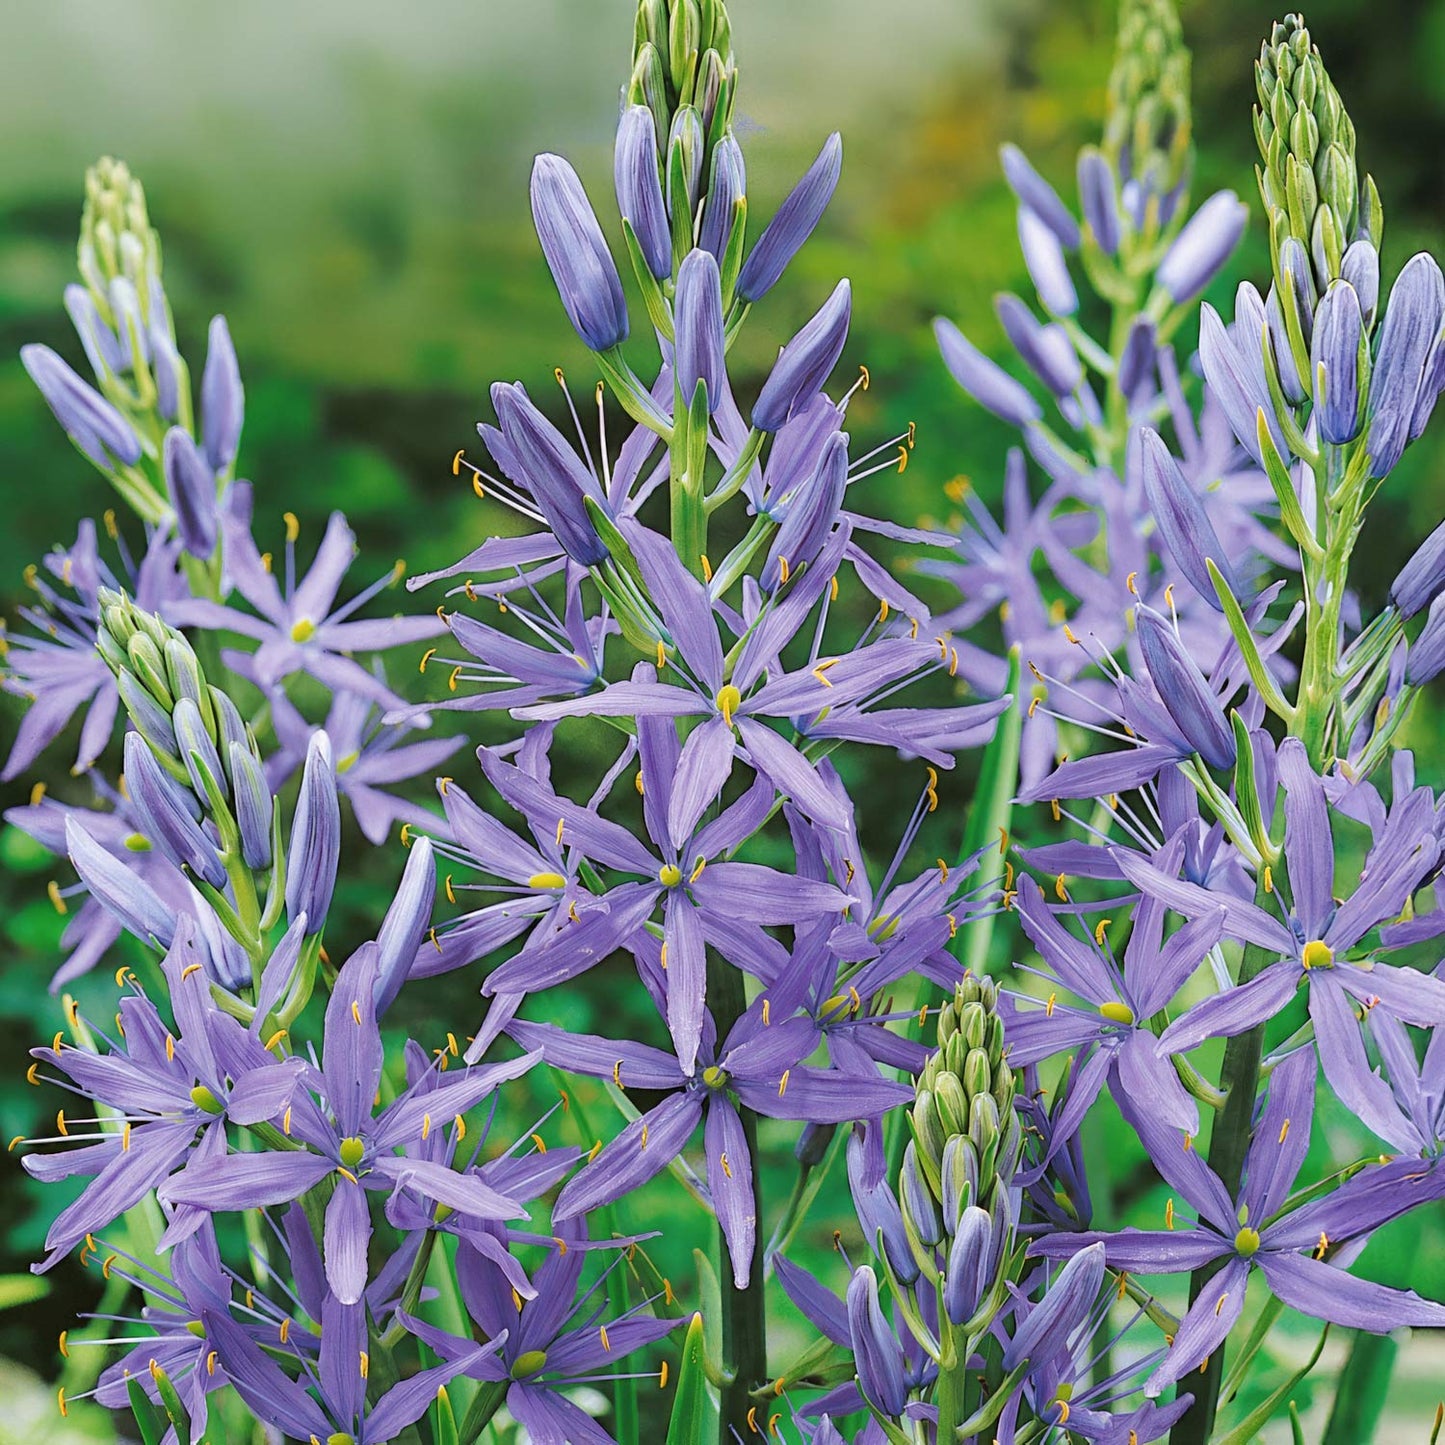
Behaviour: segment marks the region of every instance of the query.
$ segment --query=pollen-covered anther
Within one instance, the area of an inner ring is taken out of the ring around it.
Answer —
[[[1333,949],[1322,940],[1309,940],[1304,946],[1301,957],[1302,964],[1305,970],[1332,966],[1334,959]]]

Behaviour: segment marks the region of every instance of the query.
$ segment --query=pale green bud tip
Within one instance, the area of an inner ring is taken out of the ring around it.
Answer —
[[[1122,0],[1114,63],[1108,86],[1109,102],[1103,148],[1117,168],[1126,165],[1128,174],[1142,182],[1151,193],[1164,197],[1184,178],[1191,160],[1190,59],[1173,0]]]
[[[143,187],[124,162],[105,156],[86,171],[85,197],[78,251],[79,269],[108,325],[115,321],[110,306],[110,283],[122,277],[136,288],[144,315],[148,313],[152,283],[159,284],[161,257],[159,238],[149,218]]]

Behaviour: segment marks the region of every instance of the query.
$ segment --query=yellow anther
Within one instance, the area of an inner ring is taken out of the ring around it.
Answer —
[[[1099,921],[1094,931],[1094,938],[1097,946],[1102,947],[1105,941],[1107,930],[1111,923],[1112,919],[1104,918]]]
[[[182,971],[181,978],[183,980],[195,973],[201,971],[202,965],[198,962],[187,965]]]
[[[731,1168],[725,1152],[721,1152],[719,1158],[719,1162],[725,1177],[729,1179],[733,1177]]]
[[[658,1372],[659,1378],[659,1389],[665,1389],[668,1382],[669,1374],[669,1368],[668,1363],[665,1359],[661,1364]]]
[[[62,1385],[57,1392],[57,1401],[60,1415],[63,1419],[68,1416],[68,1410],[65,1395],[65,1389]]]
[[[1069,896],[1066,885],[1066,876],[1062,873],[1056,877],[1055,884],[1055,893],[1061,902],[1069,902]]]
[[[288,511],[283,513],[283,519],[285,526],[285,535],[287,543],[293,543],[299,538],[300,522],[295,513]]]
[[[115,1252],[106,1257],[102,1264],[101,1269],[103,1279],[109,1280],[112,1267],[119,1257]]]
[[[830,602],[836,602],[839,594],[839,582],[836,573],[830,580]]]
[[[914,447],[916,443],[916,423],[910,419],[907,430],[907,444],[910,449]]]
[[[1045,1011],[1046,1017],[1052,1017],[1056,1006],[1057,994],[1051,992],[1046,1002]]]
[[[464,669],[460,664],[452,669],[448,676],[447,683],[447,687],[449,691],[455,693],[457,690],[459,678]]]
[[[288,1341],[291,1322],[289,1318],[281,1320],[278,1330],[278,1335],[280,1343],[284,1345]]]
[[[63,916],[68,913],[68,908],[62,895],[58,881],[51,879],[47,885],[47,894],[57,913]]]
[[[126,1122],[123,1126],[121,1138],[121,1146],[123,1152],[128,1152],[131,1145],[131,1138],[132,1126],[130,1122]]]
[[[64,1011],[72,1029],[79,1029],[80,1021],[77,1002],[73,997],[67,996],[64,1001]],[[192,968],[199,968],[200,964],[194,964]]]
[[[65,1119],[63,1109],[57,1112],[56,1123],[58,1133],[63,1137],[69,1137],[69,1129]]]
[[[473,475],[472,482],[472,488],[475,494],[478,499],[485,499],[486,493],[481,475],[478,473]]]
[[[448,902],[455,907],[457,900],[453,885],[453,875],[449,874],[445,876],[444,885],[444,892]]]
[[[623,1061],[620,1059],[615,1062],[612,1074],[614,1085],[619,1088],[623,1088],[622,1075],[622,1065]]]
[[[538,1133],[534,1132],[529,1136],[540,1154],[545,1154],[547,1151],[547,1146],[545,1142]]]
[[[909,458],[909,451],[906,446],[900,445],[898,449],[899,454],[899,458],[897,470],[900,475],[906,470]]]
[[[1285,1143],[1290,1128],[1291,1120],[1287,1117],[1283,1122],[1279,1132],[1277,1141],[1281,1146]]]
[[[785,1069],[780,1079],[778,1090],[779,1097],[783,1097],[785,1093],[790,1076],[790,1070]]]
[[[659,671],[665,667],[667,658],[665,642],[659,638],[656,645],[656,666]]]
[[[351,1006],[351,1013],[354,1021],[359,1027],[362,1023],[362,1019],[358,1001],[354,1000]]]
[[[813,667],[812,674],[819,683],[830,689],[833,685],[824,674],[836,665],[839,659],[832,658],[823,660]]]
[[[7,1147],[7,1152],[13,1152],[15,1148],[25,1142],[26,1136],[21,1134],[11,1138]]]
[[[215,1371],[218,1360],[218,1352],[214,1350],[208,1352],[205,1362],[205,1366],[208,1377],[214,1376]]]
[[[451,467],[451,472],[453,476],[459,476],[463,459],[465,454],[464,449],[458,449],[452,460]]]
[[[761,1002],[761,1019],[764,1026],[770,1025],[770,1000],[764,996]]]
[[[790,571],[788,559],[784,556],[780,555],[778,559],[779,576],[781,584],[785,584],[789,581]]]
[[[867,392],[871,384],[871,376],[867,365],[860,364],[859,370],[860,370],[862,389]]]
[[[291,1131],[292,1107],[288,1105],[283,1114],[283,1134],[289,1136]]]
[[[643,1122],[640,1132],[640,1148],[643,1152],[647,1148],[649,1136],[649,1125]]]
[[[463,1118],[460,1114],[456,1114],[453,1121],[456,1137],[456,1141],[459,1143],[465,1139],[467,1131],[467,1127]]]
[[[703,579],[705,582],[710,583],[713,575],[711,564],[706,554],[700,554],[699,559],[702,571]]]
[[[699,858],[688,880],[690,884],[695,883],[700,877],[707,865],[707,858]]]
[[[890,605],[886,598],[881,600],[878,617],[878,623],[886,622],[890,612]]]
[[[425,674],[428,663],[436,653],[438,649],[434,647],[427,649],[423,654],[420,660],[418,668],[419,673]]]
[[[1126,578],[1126,589],[1131,595],[1138,596],[1136,581],[1138,575],[1137,571],[1131,571]]]
[[[363,1350],[358,1353],[360,1357],[359,1362],[360,1375],[364,1380],[369,1378],[369,1356],[367,1352]]]

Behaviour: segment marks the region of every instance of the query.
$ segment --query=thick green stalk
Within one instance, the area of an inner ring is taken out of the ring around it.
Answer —
[[[1232,1199],[1237,1193],[1250,1138],[1266,1027],[1261,1024],[1227,1041],[1221,1072],[1221,1085],[1226,1091],[1225,1103],[1216,1121],[1209,1145],[1208,1162]],[[1222,1346],[1211,1355],[1202,1369],[1180,1385],[1194,1395],[1194,1404],[1172,1428],[1169,1445],[1205,1445],[1210,1440],[1219,1397],[1224,1357]],[[1272,958],[1270,951],[1251,944],[1244,953],[1237,982],[1243,985],[1259,974]],[[1189,1297],[1191,1307],[1221,1265],[1220,1261],[1192,1272]]]
[[[763,1261],[760,1248],[761,1230],[757,1234],[746,1288],[736,1288],[725,1242],[719,1230],[723,1365],[725,1372],[719,1426],[719,1445],[731,1445],[735,1438],[747,1439],[754,1431],[747,1417],[752,1406],[751,1391],[768,1379]],[[747,1006],[741,973],[724,961],[710,956],[708,963],[708,997],[720,1038],[724,1038]],[[738,1106],[751,1162],[753,1198],[758,1221],[762,1221],[762,1179],[758,1156],[756,1115],[749,1108]]]
[[[1389,1384],[1398,1352],[1398,1341],[1392,1336],[1356,1331],[1340,1378],[1327,1427],[1320,1445],[1361,1445],[1375,1438],[1375,1432],[1387,1398]]]

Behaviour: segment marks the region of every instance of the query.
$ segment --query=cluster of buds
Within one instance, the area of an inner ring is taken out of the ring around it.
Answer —
[[[1014,1234],[1012,1191],[1023,1138],[1014,1108],[1014,1074],[1005,1057],[1003,1023],[997,1012],[997,987],[969,974],[958,986],[954,998],[940,1011],[937,1048],[918,1079],[899,1185],[899,1198],[909,1242],[924,1277],[939,1285],[946,1319],[971,1339],[985,1329],[1001,1303]]]
[[[1152,211],[1154,226],[1165,226],[1180,209],[1192,166],[1192,126],[1190,100],[1190,57],[1173,0],[1125,0],[1120,12],[1115,59],[1108,86],[1108,114],[1101,148],[1128,191],[1138,193],[1126,209],[1142,216]]]
[[[1301,243],[1313,261],[1316,286],[1322,291],[1341,274],[1346,247],[1363,238],[1380,247],[1384,215],[1375,183],[1367,174],[1361,184],[1356,165],[1354,127],[1300,16],[1291,14],[1275,25],[1255,67],[1259,104],[1254,114],[1255,130],[1262,161],[1258,179],[1276,253],[1287,236]]]
[[[134,848],[155,848],[195,886],[201,935],[209,938],[214,980],[233,993],[259,986],[260,973],[271,954],[270,935],[285,916],[298,944],[298,977],[312,978],[339,862],[340,816],[334,765],[326,732],[317,730],[309,745],[287,849],[283,845],[280,816],[253,734],[229,696],[208,682],[195,650],[183,634],[117,592],[101,590],[97,650],[112,670],[132,725],[124,744],[125,782],[137,830]],[[74,828],[72,859],[94,894],[125,917],[151,920],[141,932],[168,946],[175,922],[152,919],[157,912],[141,879],[93,868],[93,846]],[[293,997],[289,1002],[298,1012],[305,999]]]
[[[224,318],[213,318],[201,388],[201,427],[197,432],[189,368],[180,352],[162,279],[160,242],[149,220],[143,187],[124,163],[105,157],[87,172],[85,206],[79,244],[79,269],[83,282],[66,286],[65,304],[94,376],[94,384],[80,377],[53,349],[39,344],[22,347],[21,359],[63,428],[90,462],[105,473],[122,498],[149,524],[173,526],[185,552],[199,564],[209,564],[212,583],[218,575],[219,501],[231,477],[243,423],[244,395],[235,353]]]

